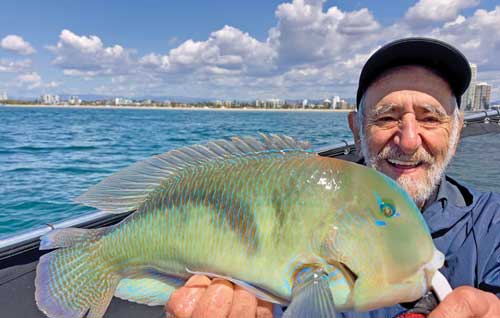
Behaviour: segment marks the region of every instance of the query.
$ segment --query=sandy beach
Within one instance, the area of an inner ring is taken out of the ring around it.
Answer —
[[[304,109],[300,108],[294,109],[274,109],[252,108],[221,108],[199,107],[175,107],[141,106],[128,106],[106,105],[102,106],[86,105],[40,105],[28,104],[24,105],[16,104],[10,104],[8,105],[0,105],[2,107],[18,107],[41,108],[57,108],[80,109],[134,109],[157,110],[182,110],[205,111],[255,111],[288,112],[348,112],[352,110],[348,109]]]

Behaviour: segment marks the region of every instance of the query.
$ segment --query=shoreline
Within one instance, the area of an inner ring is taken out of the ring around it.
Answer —
[[[280,108],[276,109],[250,108],[227,108],[193,107],[169,107],[147,106],[122,106],[110,105],[106,106],[96,105],[85,105],[81,106],[71,105],[42,105],[28,104],[24,105],[20,104],[11,104],[5,105],[1,104],[0,107],[33,108],[50,108],[73,109],[133,109],[156,110],[181,110],[204,111],[261,111],[268,112],[266,111],[277,112],[346,112],[353,111],[350,109],[304,109],[300,108],[294,109],[284,109]]]

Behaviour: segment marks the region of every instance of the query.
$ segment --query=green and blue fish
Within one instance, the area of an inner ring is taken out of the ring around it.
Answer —
[[[41,239],[40,249],[57,249],[41,257],[37,269],[35,298],[39,309],[51,318],[83,317],[98,318],[103,316],[113,296],[148,305],[164,305],[173,290],[183,284],[191,275],[200,273],[215,277],[223,277],[250,291],[263,300],[288,306],[285,317],[333,317],[337,311],[353,310],[363,311],[418,299],[428,290],[433,273],[443,264],[443,256],[435,247],[420,212],[411,199],[394,181],[370,168],[345,161],[318,156],[306,144],[285,136],[262,135],[258,138],[237,136],[230,141],[220,140],[170,151],[139,162],[108,177],[78,198],[77,202],[111,213],[135,212],[118,224],[104,228],[88,230],[72,228],[53,230]]]

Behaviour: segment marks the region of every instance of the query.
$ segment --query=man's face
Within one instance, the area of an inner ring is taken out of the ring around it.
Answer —
[[[364,119],[361,128],[351,122],[356,119],[350,118],[351,127],[355,136],[360,139],[359,145],[367,164],[397,181],[410,195],[418,205],[422,206],[435,189],[455,151],[459,133],[461,128],[461,121],[458,116],[454,116],[455,105],[454,98],[447,82],[427,69],[416,66],[405,66],[390,71],[379,78],[367,89],[364,98]]]

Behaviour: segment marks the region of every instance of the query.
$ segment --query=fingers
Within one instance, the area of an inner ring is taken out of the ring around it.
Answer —
[[[172,316],[179,318],[190,318],[197,304],[211,282],[207,276],[195,275],[188,280],[184,286],[173,292],[165,307],[167,313],[167,317]]]
[[[259,299],[257,303],[256,318],[273,318],[273,307],[272,303],[267,302]]]
[[[232,283],[222,279],[215,278],[205,291],[195,307],[191,318],[202,318],[206,317],[219,318],[226,318],[230,311],[233,298],[233,287]]]
[[[429,318],[478,318],[497,317],[500,313],[500,300],[495,295],[467,286],[463,286],[457,288],[444,299],[429,316]]]
[[[255,318],[257,309],[257,300],[255,296],[250,293],[239,286],[235,286],[233,296],[232,306],[228,318]]]
[[[273,318],[273,308],[271,303],[266,302],[259,300],[252,294],[238,286],[234,286],[231,282],[221,279],[214,279],[212,282],[208,277],[200,275],[194,275],[187,281],[185,285],[174,292],[165,306],[166,314],[167,318],[173,317],[180,318],[200,318],[204,317],[219,318]]]

